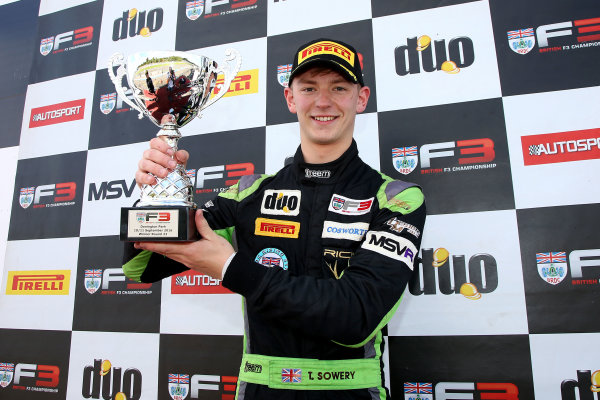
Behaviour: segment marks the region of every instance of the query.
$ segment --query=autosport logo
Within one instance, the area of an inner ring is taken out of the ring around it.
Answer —
[[[411,74],[417,74],[422,71],[429,72],[442,71],[449,74],[457,74],[463,69],[469,67],[474,63],[475,59],[474,45],[471,39],[465,36],[453,38],[446,43],[445,39],[434,40],[433,43],[431,37],[427,35],[405,39],[407,44],[396,47],[394,51],[395,65],[397,75],[404,76]],[[436,49],[434,57],[432,48]]]
[[[553,285],[558,285],[565,280],[570,270],[571,282],[572,286],[592,285],[596,285],[600,284],[600,249],[588,249],[586,250],[574,250],[567,254],[565,251],[558,251],[540,252],[535,254],[537,267],[539,276],[547,283]]]
[[[41,208],[63,206],[70,206],[75,204],[74,200],[76,195],[76,190],[77,186],[75,182],[64,182],[62,183],[52,184],[21,188],[19,194],[19,203],[22,208],[26,209],[33,204],[33,208]]]
[[[193,21],[197,20],[202,17],[204,19],[252,10],[258,8],[257,4],[258,0],[202,0],[196,1],[186,2],[186,8],[185,12],[187,18]]]
[[[60,367],[53,365],[47,365],[23,363],[5,362],[0,362],[0,390],[3,388],[9,388],[12,382],[12,389],[22,391],[36,392],[55,393],[59,392],[58,387],[60,380]]]
[[[40,53],[45,56],[51,53],[55,54],[73,50],[92,45],[92,41],[94,32],[93,26],[88,26],[86,27],[77,29],[41,39],[40,44]]]
[[[542,25],[536,28],[530,27],[512,30],[507,32],[509,48],[517,54],[526,54],[533,50],[537,37],[537,41],[539,53],[544,53],[591,48],[600,46],[600,17],[594,18],[584,19],[554,23],[546,25]]]
[[[404,388],[405,400],[440,400],[463,399],[483,399],[514,400],[519,400],[519,392],[518,388],[515,384],[507,382],[441,382],[434,384],[431,382],[404,382]]]
[[[592,129],[526,136],[521,137],[524,165],[536,165],[595,159],[600,159],[600,128]]]
[[[36,108],[32,108],[29,123],[29,128],[33,128],[83,119],[85,110],[85,99],[80,99]]]
[[[70,270],[36,270],[34,271],[8,271],[6,289],[6,295],[69,295]]]
[[[415,271],[409,284],[409,291],[413,296],[442,294],[446,295],[461,295],[468,300],[479,300],[484,295],[494,292],[498,286],[498,267],[497,262],[493,255],[485,253],[477,253],[468,258],[462,254],[452,254],[445,248],[441,247],[436,249],[428,248],[421,249],[421,261],[415,264]]]
[[[204,274],[198,273],[192,270],[189,270],[171,277],[171,294],[229,294],[233,293],[224,287],[221,280],[218,280]]]
[[[452,141],[430,144],[425,144],[420,147],[414,146],[392,148],[392,162],[395,169],[402,174],[407,175],[413,172],[416,168],[420,159],[420,174],[432,174],[449,173],[496,168],[497,164],[492,162],[495,160],[495,151],[493,139],[487,138],[480,138],[478,139],[472,139]]]
[[[132,281],[124,275],[122,268],[109,268],[103,269],[91,268],[84,270],[84,277],[83,284],[86,290],[90,294],[94,294],[98,292],[103,295],[147,295],[152,294],[152,283],[140,283]]]

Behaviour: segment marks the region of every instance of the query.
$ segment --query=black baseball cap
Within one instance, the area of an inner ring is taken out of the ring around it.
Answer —
[[[357,83],[364,87],[362,71],[358,54],[352,46],[340,41],[330,39],[320,38],[301,45],[295,53],[289,80],[290,86],[294,77],[312,67],[322,66],[330,68],[340,73],[344,78],[353,83]]]

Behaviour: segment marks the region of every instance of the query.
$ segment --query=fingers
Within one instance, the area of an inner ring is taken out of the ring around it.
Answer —
[[[144,151],[142,158],[138,164],[138,170],[135,175],[136,181],[139,186],[146,184],[151,185],[156,184],[156,179],[151,174],[164,179],[176,166],[178,162],[185,166],[189,157],[189,153],[184,150],[180,150],[173,154],[173,150],[165,141],[158,138],[153,138],[150,142],[150,148]]]
[[[195,219],[196,225],[198,232],[202,238],[206,239],[210,239],[214,233],[215,232],[211,229],[203,215],[202,209],[198,209],[195,215]]]

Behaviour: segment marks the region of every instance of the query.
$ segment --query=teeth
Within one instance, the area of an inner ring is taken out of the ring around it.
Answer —
[[[322,122],[330,121],[336,118],[332,116],[320,117],[316,117],[315,115],[314,119],[315,119]]]

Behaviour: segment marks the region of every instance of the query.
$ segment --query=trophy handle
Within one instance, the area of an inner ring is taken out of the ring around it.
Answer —
[[[135,110],[139,112],[138,119],[142,119],[146,111],[133,102],[126,96],[125,92],[126,88],[121,85],[123,78],[126,74],[125,62],[123,54],[119,53],[115,53],[109,60],[108,67],[108,73],[110,78],[114,85],[117,92],[123,101]],[[118,65],[117,73],[115,76],[114,72],[114,67]]]
[[[208,107],[217,101],[226,94],[233,80],[236,76],[239,71],[241,66],[242,60],[241,56],[237,50],[229,48],[225,52],[225,57],[226,65],[221,65],[213,70],[217,76],[221,72],[224,76],[224,82],[219,93],[207,101],[204,106],[201,107],[199,111],[200,111]],[[230,63],[232,64],[235,63],[231,69]]]

